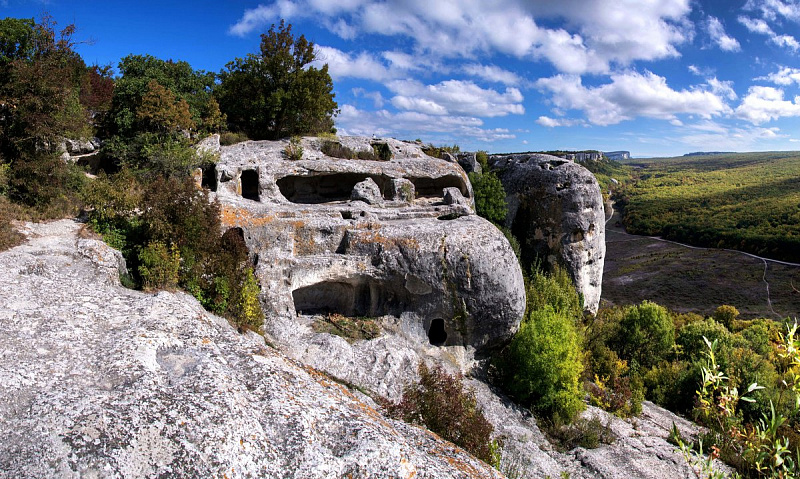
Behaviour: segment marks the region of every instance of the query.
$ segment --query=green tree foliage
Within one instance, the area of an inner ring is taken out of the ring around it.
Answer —
[[[397,404],[387,404],[390,415],[411,423],[421,425],[436,433],[446,440],[455,443],[486,462],[493,462],[491,435],[494,429],[478,407],[474,393],[464,390],[460,377],[451,376],[438,367],[430,369],[421,361],[418,371],[421,381],[417,384],[412,384],[405,387],[402,400]]]
[[[733,330],[735,321],[739,315],[739,311],[735,307],[728,305],[720,305],[715,311],[713,315],[714,320],[723,325],[729,330]]]
[[[581,357],[581,344],[574,319],[555,311],[548,305],[544,309],[531,311],[512,340],[509,350],[510,363],[514,365],[514,372],[509,376],[508,388],[517,400],[543,415],[569,422],[583,409],[582,392],[579,381],[583,368]]]
[[[333,85],[326,64],[321,69],[310,65],[315,59],[313,42],[308,42],[303,35],[297,38],[293,35],[291,25],[281,22],[277,29],[274,24],[267,33],[261,35],[260,53],[231,61],[220,74],[221,83],[215,91],[221,110],[225,114],[232,129],[245,132],[250,138],[274,140],[300,134],[313,134],[333,131],[333,118],[337,112],[337,105],[334,100]]]
[[[162,86],[154,80],[150,80],[147,85],[147,89],[141,100],[141,104],[137,111],[137,118],[146,130],[159,132],[172,133],[182,130],[188,131],[195,128],[195,123],[191,117],[188,103],[183,99],[177,99],[173,92]]]
[[[665,308],[649,301],[644,301],[639,305],[626,308],[619,324],[618,336],[611,342],[621,358],[632,361],[643,367],[648,368],[656,364],[670,352],[675,341],[675,330],[670,316]]]
[[[46,16],[39,24],[31,20],[5,19],[0,21],[0,94],[0,150],[6,158],[14,158],[23,153],[31,153],[37,151],[53,151],[60,136],[86,136],[88,114],[79,101],[80,86],[86,71],[85,65],[79,56],[72,50],[75,26],[69,25],[56,35],[54,23]]]
[[[505,221],[507,214],[506,193],[499,178],[492,172],[485,172],[481,174],[470,173],[469,178],[473,187],[476,210],[477,214],[496,224],[501,224]]]

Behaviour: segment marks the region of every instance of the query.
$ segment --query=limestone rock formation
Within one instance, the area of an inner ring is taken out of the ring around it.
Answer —
[[[459,164],[463,168],[466,173],[482,173],[482,167],[480,163],[477,159],[477,154],[474,152],[465,152],[457,154],[457,160]]]
[[[305,345],[320,340],[310,338],[315,316],[330,314],[374,318],[386,329],[394,329],[417,347],[442,346],[463,347],[483,356],[509,340],[517,328],[525,307],[524,285],[518,262],[505,236],[491,224],[474,214],[471,184],[458,164],[426,156],[418,145],[395,140],[342,137],[339,144],[354,151],[371,151],[376,147],[391,151],[391,161],[375,161],[332,158],[321,153],[322,139],[303,138],[303,160],[287,161],[282,153],[286,142],[248,142],[223,148],[213,176],[204,181],[211,185],[223,207],[223,222],[230,228],[240,228],[248,247],[258,259],[256,274],[260,280],[267,319],[264,330],[272,339],[301,355]]]
[[[574,162],[548,155],[538,154],[492,155],[490,162],[493,170],[497,172],[506,192],[509,211],[505,224],[518,239],[522,248],[524,261],[530,263],[538,258],[550,264],[561,263],[571,275],[583,299],[585,308],[596,313],[599,304],[605,253],[605,221],[602,196],[597,181],[589,171]]]
[[[371,399],[336,382],[322,373],[286,358],[254,334],[240,335],[221,318],[209,314],[188,294],[163,292],[153,295],[126,289],[118,285],[118,254],[99,241],[77,237],[80,224],[67,220],[27,227],[28,243],[0,254],[0,408],[0,477],[293,477],[312,478],[349,477],[500,478],[495,470],[430,432],[382,416]]]

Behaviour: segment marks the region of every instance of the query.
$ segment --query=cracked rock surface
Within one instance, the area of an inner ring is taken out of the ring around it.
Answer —
[[[51,223],[26,225],[27,243],[0,254],[0,438],[0,477],[292,477],[315,478],[342,477],[422,477],[435,478],[500,477],[495,470],[430,432],[382,416],[370,399],[264,345],[263,338],[254,334],[240,335],[222,319],[204,311],[194,299],[183,293],[161,292],[154,295],[126,289],[118,285],[119,254],[101,242],[77,236],[81,226],[69,219]]]

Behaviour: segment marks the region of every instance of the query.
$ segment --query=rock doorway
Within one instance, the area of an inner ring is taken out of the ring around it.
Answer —
[[[428,338],[431,345],[436,346],[443,346],[447,339],[447,333],[445,329],[444,322],[443,318],[434,318],[428,330]]]
[[[241,176],[241,189],[243,198],[255,201],[260,201],[259,188],[259,178],[256,170],[243,170]]]

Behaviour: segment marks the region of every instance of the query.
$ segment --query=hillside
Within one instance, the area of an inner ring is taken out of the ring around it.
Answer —
[[[629,233],[660,236],[693,245],[736,249],[771,258],[795,262],[800,261],[800,152],[764,152],[653,159],[632,159],[624,163],[636,167],[633,181],[616,190],[617,204],[624,212],[623,221]]]

